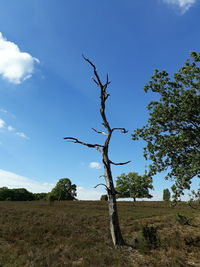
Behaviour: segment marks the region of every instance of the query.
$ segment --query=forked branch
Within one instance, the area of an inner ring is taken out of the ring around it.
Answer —
[[[93,77],[92,79],[96,84],[102,88],[103,88],[103,86],[100,79],[98,74],[97,71],[96,66],[87,58],[83,55],[82,55],[85,61],[87,61],[93,68],[94,74],[97,80],[97,82]]]
[[[103,148],[103,146],[99,144],[92,144],[86,143],[81,141],[76,138],[70,137],[66,137],[63,139],[70,141],[68,142],[78,143],[86,146],[92,148]]]

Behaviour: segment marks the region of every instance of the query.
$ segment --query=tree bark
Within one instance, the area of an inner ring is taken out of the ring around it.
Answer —
[[[111,128],[107,120],[105,112],[105,104],[107,99],[110,95],[106,92],[107,87],[110,83],[107,75],[106,83],[102,84],[96,69],[95,65],[87,58],[83,57],[93,68],[95,78],[92,79],[100,89],[100,100],[101,98],[100,107],[100,112],[102,119],[102,125],[106,128],[106,132],[96,130],[92,128],[95,132],[106,136],[105,140],[104,145],[95,144],[91,144],[80,141],[76,138],[72,137],[64,137],[69,141],[81,144],[92,148],[96,148],[102,155],[102,160],[104,167],[104,175],[106,184],[98,184],[97,186],[101,185],[105,186],[107,190],[108,200],[109,213],[110,227],[111,235],[113,243],[116,248],[126,245],[122,236],[121,230],[120,228],[118,214],[116,198],[116,192],[113,181],[111,169],[111,164],[116,165],[123,165],[129,163],[130,161],[125,162],[121,163],[115,163],[109,159],[108,153],[109,149],[109,145],[112,134],[115,130],[119,130],[123,133],[129,132],[122,128]]]

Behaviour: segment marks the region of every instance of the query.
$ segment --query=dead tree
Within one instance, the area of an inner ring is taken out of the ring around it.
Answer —
[[[108,197],[109,213],[110,225],[110,229],[113,243],[115,247],[121,247],[125,245],[121,232],[119,224],[118,213],[117,209],[116,196],[117,193],[114,186],[111,169],[111,165],[123,165],[129,163],[130,161],[125,162],[121,163],[116,163],[110,160],[108,155],[109,149],[109,145],[112,135],[114,131],[120,131],[123,133],[129,132],[123,128],[111,128],[106,116],[105,109],[105,103],[109,96],[107,92],[107,88],[110,82],[107,74],[107,76],[105,84],[102,83],[100,78],[97,72],[96,66],[87,58],[83,56],[84,60],[88,62],[92,66],[94,73],[94,78],[91,78],[100,89],[100,112],[102,119],[102,124],[106,131],[99,131],[93,128],[92,128],[95,132],[106,136],[105,140],[104,145],[86,143],[81,141],[76,138],[72,137],[65,137],[64,139],[69,141],[83,145],[88,147],[97,149],[102,155],[102,161],[104,166],[104,170],[105,174],[104,175],[106,184],[99,184],[96,186],[102,185],[106,188]]]

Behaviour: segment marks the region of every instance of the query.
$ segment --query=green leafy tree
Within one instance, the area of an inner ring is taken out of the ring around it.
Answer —
[[[63,178],[59,180],[54,188],[52,189],[51,194],[56,200],[75,200],[76,194],[76,185],[71,183],[70,179],[66,178]]]
[[[0,200],[20,201],[29,201],[34,200],[34,196],[33,193],[30,192],[24,188],[18,188],[10,189],[6,187],[2,187],[1,189],[0,187]]]
[[[171,194],[170,193],[169,189],[164,189],[163,192],[163,201],[170,201]]]
[[[0,201],[9,200],[13,199],[11,197],[11,189],[8,189],[7,187],[4,187],[0,188]]]
[[[100,199],[102,201],[108,201],[108,196],[106,195],[102,195]]]
[[[46,200],[47,198],[48,193],[36,193],[32,194],[34,195],[34,200]]]
[[[176,197],[182,194],[184,189],[190,189],[191,179],[196,176],[200,177],[200,91],[200,53],[192,52],[191,59],[187,60],[182,68],[181,68],[171,78],[166,71],[160,71],[156,70],[150,82],[149,81],[143,90],[157,93],[158,99],[149,103],[148,108],[150,116],[146,125],[142,128],[135,131],[133,135],[133,140],[141,138],[147,142],[144,152],[144,156],[152,161],[150,168],[150,175],[154,175],[159,172],[166,171],[166,179],[175,179]]]
[[[30,201],[34,200],[34,196],[33,193],[30,192],[24,188],[18,188],[14,189],[11,189],[11,197],[13,201]]]
[[[152,180],[149,176],[145,175],[141,176],[139,175],[135,172],[131,172],[127,174],[124,173],[117,177],[116,184],[116,189],[118,193],[118,198],[133,198],[134,201],[136,201],[136,198],[152,198],[152,195],[149,194],[149,189],[153,189]]]

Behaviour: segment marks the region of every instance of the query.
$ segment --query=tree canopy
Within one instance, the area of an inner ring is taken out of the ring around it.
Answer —
[[[145,91],[151,91],[158,94],[158,100],[150,102],[148,106],[149,114],[149,118],[147,124],[143,127],[136,130],[132,136],[133,140],[141,138],[147,142],[144,152],[144,156],[152,161],[150,169],[149,175],[154,175],[159,172],[167,171],[166,177],[175,180],[176,196],[180,195],[184,189],[190,189],[191,179],[196,176],[200,177],[200,65],[200,53],[192,52],[191,58],[186,61],[183,67],[178,70],[171,78],[166,71],[160,71],[156,70],[150,81],[144,88]]]
[[[76,185],[71,182],[69,178],[63,178],[59,180],[54,188],[52,189],[51,194],[54,198],[56,200],[75,200],[76,194]]]
[[[118,198],[133,198],[135,202],[136,200],[136,198],[150,198],[153,196],[149,194],[149,189],[153,189],[152,180],[149,176],[145,175],[141,176],[139,175],[135,172],[131,172],[127,174],[124,173],[117,177],[116,182],[116,189],[118,193]]]
[[[35,199],[34,196],[35,195],[24,188],[18,188],[10,189],[6,187],[2,187],[1,189],[0,187],[0,201],[6,201],[4,200],[11,201],[30,201]]]

